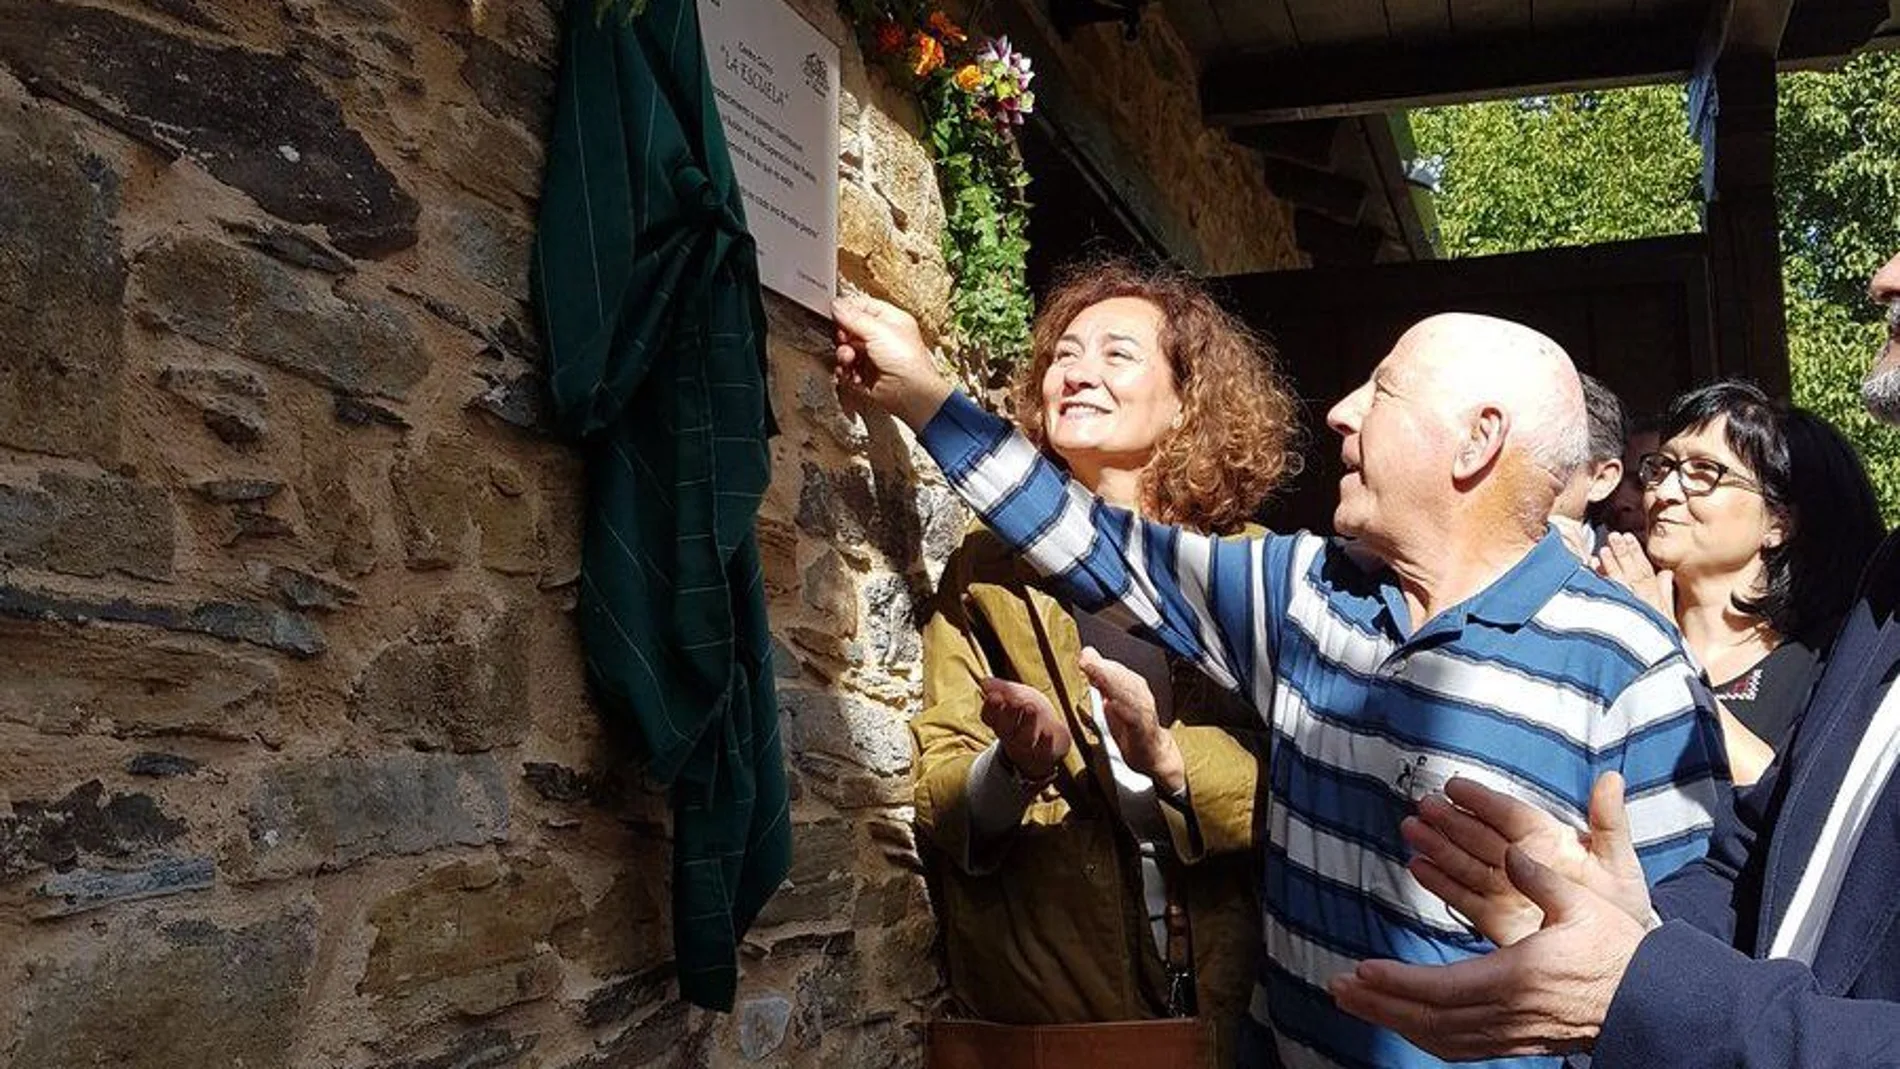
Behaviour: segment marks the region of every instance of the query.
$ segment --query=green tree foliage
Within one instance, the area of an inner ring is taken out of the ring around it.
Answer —
[[[1834,74],[1801,73],[1783,77],[1779,94],[1777,172],[1794,400],[1839,425],[1860,450],[1889,521],[1900,520],[1900,432],[1871,420],[1858,401],[1859,386],[1869,355],[1880,347],[1884,334],[1881,312],[1865,296],[1868,279],[1900,246],[1900,53],[1875,53],[1859,57]]]
[[[1867,417],[1859,401],[1859,381],[1883,337],[1880,312],[1866,299],[1867,280],[1900,246],[1900,53],[1870,53],[1833,72],[1789,74],[1780,79],[1777,179],[1794,400],[1840,426],[1860,451],[1890,522],[1900,521],[1900,433]],[[1654,87],[1486,103],[1416,112],[1410,117],[1421,156],[1442,162],[1442,182],[1435,204],[1445,256],[1461,257],[1692,232],[1701,226],[1700,149],[1688,132],[1682,86]]]
[[[1686,233],[1699,229],[1700,148],[1687,132],[1682,87],[1662,86],[1612,92],[1526,98],[1414,112],[1410,120],[1421,155],[1443,160],[1442,181],[1434,202],[1444,256],[1476,256]]]
[[[1778,116],[1777,191],[1781,206],[1783,254],[1812,270],[1790,273],[1790,288],[1802,296],[1864,308],[1867,280],[1900,246],[1900,52],[1863,54],[1835,73],[1796,73],[1781,78]]]

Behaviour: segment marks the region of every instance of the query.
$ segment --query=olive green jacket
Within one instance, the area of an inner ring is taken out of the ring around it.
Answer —
[[[1044,1024],[1146,1019],[1166,1013],[1166,972],[1145,917],[1136,842],[1119,814],[1106,752],[1089,710],[1086,681],[1077,666],[1080,644],[1073,618],[993,534],[976,528],[947,563],[924,632],[925,709],[912,724],[916,809],[940,915],[954,1012],[1001,1023]],[[1173,735],[1185,759],[1192,821],[1171,805],[1159,805],[1172,834],[1175,857],[1163,857],[1164,873],[1190,916],[1199,1015],[1215,1024],[1222,1065],[1230,1062],[1234,1030],[1249,1001],[1260,944],[1254,823],[1266,735],[1260,715],[1176,661]],[[1003,849],[973,865],[967,786],[971,764],[996,738],[981,719],[980,680],[994,674],[1036,687],[1067,715],[1074,743],[1055,782],[1032,801]],[[979,613],[993,633],[1005,665],[990,665],[971,628]]]

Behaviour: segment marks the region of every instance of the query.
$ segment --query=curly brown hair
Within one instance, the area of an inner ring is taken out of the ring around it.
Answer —
[[[1067,267],[1042,304],[1032,328],[1032,358],[1016,380],[1014,391],[1018,421],[1031,441],[1052,457],[1043,425],[1042,382],[1066,327],[1087,307],[1118,297],[1141,297],[1163,313],[1159,339],[1183,405],[1180,426],[1163,433],[1140,477],[1143,513],[1153,520],[1227,534],[1246,523],[1283,481],[1300,469],[1298,403],[1284,381],[1273,347],[1219,305],[1196,278],[1171,267],[1139,265],[1120,257],[1087,261]]]

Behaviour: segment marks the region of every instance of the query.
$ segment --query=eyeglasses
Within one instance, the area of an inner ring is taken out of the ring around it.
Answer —
[[[1743,476],[1734,474],[1728,466],[1718,461],[1699,457],[1678,458],[1652,451],[1640,457],[1637,468],[1637,479],[1643,488],[1650,490],[1657,488],[1674,472],[1677,476],[1683,493],[1687,496],[1704,496],[1725,485],[1757,493],[1763,492],[1760,484]]]

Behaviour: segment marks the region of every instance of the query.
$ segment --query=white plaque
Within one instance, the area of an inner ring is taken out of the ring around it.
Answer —
[[[781,0],[697,0],[715,97],[742,197],[748,226],[758,245],[761,280],[763,285],[829,318],[836,282],[839,125],[839,49]]]

